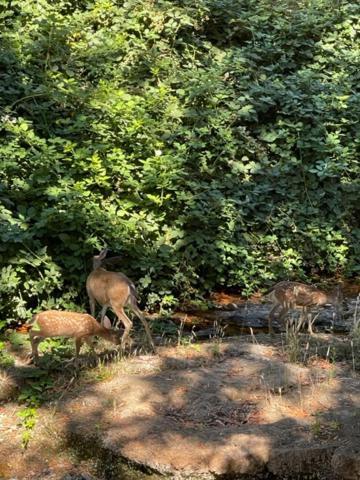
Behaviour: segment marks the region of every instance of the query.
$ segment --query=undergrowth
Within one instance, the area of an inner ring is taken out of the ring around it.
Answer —
[[[283,278],[307,279],[327,275],[355,276],[359,273],[358,181],[358,122],[360,110],[358,83],[360,50],[358,21],[360,8],[359,2],[267,0],[131,1],[102,0],[82,2],[34,0],[3,2],[0,23],[0,130],[1,134],[0,155],[0,329],[23,323],[37,310],[53,308],[83,310],[86,303],[85,282],[91,256],[105,244],[122,259],[120,269],[136,282],[144,307],[167,312],[218,287],[239,288],[246,295]]]

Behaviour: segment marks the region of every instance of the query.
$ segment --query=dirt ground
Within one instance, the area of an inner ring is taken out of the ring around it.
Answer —
[[[360,479],[360,375],[351,368],[351,362],[329,361],[330,357],[321,358],[318,352],[341,348],[346,339],[322,334],[316,336],[311,347],[304,346],[305,363],[289,363],[289,346],[280,335],[273,337],[262,334],[173,347],[160,347],[157,355],[133,355],[127,358],[109,357],[107,362],[94,367],[85,366],[69,371],[66,384],[53,389],[52,398],[38,409],[36,423],[27,449],[22,449],[23,427],[19,426],[19,404],[9,401],[0,403],[0,479],[59,479],[66,480],[159,478],[157,474],[165,474],[170,478],[186,477],[193,479],[223,476],[227,478],[291,478]],[[17,368],[21,370],[35,368],[22,366],[20,357]],[[16,385],[16,367],[13,376]]]

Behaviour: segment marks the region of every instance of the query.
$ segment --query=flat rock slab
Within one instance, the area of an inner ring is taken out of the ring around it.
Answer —
[[[174,348],[161,348],[158,356],[135,357],[127,362],[127,373],[117,373],[110,380],[86,387],[74,397],[70,395],[62,399],[58,407],[66,419],[64,428],[70,437],[85,445],[90,443],[108,451],[113,455],[153,469],[158,472],[179,476],[213,476],[233,473],[252,475],[267,471],[281,478],[307,474],[316,475],[320,478],[358,478],[360,434],[360,377],[339,365],[335,366],[318,360],[308,367],[285,363],[281,344],[261,344],[260,336],[256,343],[249,343],[249,337],[224,342]],[[349,445],[345,451],[339,448]],[[342,471],[347,475],[338,477]]]

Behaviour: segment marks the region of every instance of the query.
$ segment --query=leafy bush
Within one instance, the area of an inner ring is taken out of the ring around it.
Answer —
[[[50,307],[83,308],[85,304],[84,283],[93,252],[106,244],[124,258],[121,269],[135,280],[148,307],[159,305],[165,297],[167,306],[220,286],[240,286],[246,294],[278,278],[342,273],[349,276],[358,274],[359,239],[358,214],[359,145],[358,122],[360,110],[359,75],[359,4],[348,0],[338,1],[249,0],[145,1],[94,0],[90,2],[1,0],[0,89],[0,218],[0,286],[1,290],[0,325],[29,318],[33,309]]]
[[[2,368],[10,367],[14,365],[14,358],[6,351],[4,342],[0,341],[0,373]]]

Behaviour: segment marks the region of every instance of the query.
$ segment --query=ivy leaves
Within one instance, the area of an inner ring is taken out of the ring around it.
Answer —
[[[3,73],[0,77],[0,210],[1,316],[11,321],[28,318],[34,309],[54,305],[74,308],[85,302],[84,281],[92,253],[106,243],[124,259],[120,268],[138,283],[146,306],[168,305],[219,286],[238,286],[248,293],[280,277],[304,277],[314,272],[356,274],[359,251],[358,207],[359,175],[357,126],[360,110],[359,81],[359,6],[352,1],[290,2],[201,0],[197,2],[116,2],[108,0],[72,5],[63,0],[44,2],[13,2],[4,9],[1,33],[0,62]]]

